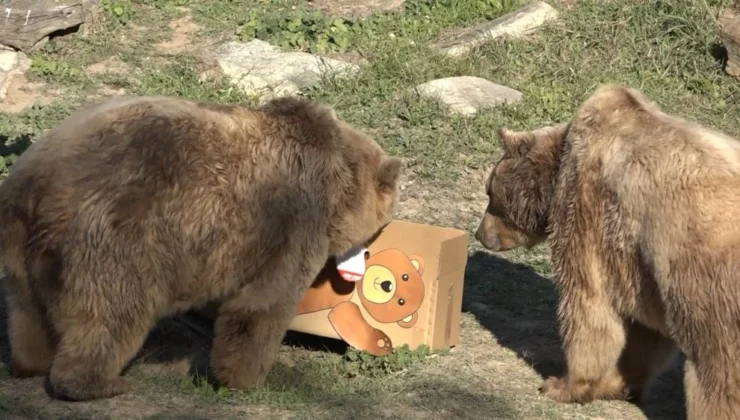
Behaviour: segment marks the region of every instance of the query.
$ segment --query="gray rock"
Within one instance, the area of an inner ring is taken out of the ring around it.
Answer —
[[[260,40],[253,40],[247,43],[230,42],[224,45],[217,54],[217,59],[221,69],[235,83],[249,95],[255,95],[262,102],[274,97],[295,95],[300,89],[320,82],[324,76],[344,77],[353,74],[360,69],[358,65],[342,61],[319,56],[303,52],[283,52],[278,48]]]
[[[467,30],[453,39],[436,44],[433,48],[446,55],[457,57],[466,54],[473,48],[497,38],[504,36],[518,38],[530,34],[545,23],[558,18],[558,11],[543,1],[528,4],[520,9],[506,14],[494,20],[480,24]]]
[[[5,50],[0,50],[0,100],[4,100],[6,97],[8,89],[11,85],[14,79],[26,72],[30,67],[30,60],[24,53],[20,52]]]
[[[514,103],[520,101],[523,95],[518,91],[505,86],[499,85],[482,78],[471,76],[460,76],[458,77],[450,77],[433,80],[416,86],[415,90],[421,97],[439,101],[449,107],[451,112],[469,116],[475,114],[478,110],[502,104]]]

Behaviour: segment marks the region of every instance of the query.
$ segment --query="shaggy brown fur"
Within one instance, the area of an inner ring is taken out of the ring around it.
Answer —
[[[680,348],[688,359],[685,376],[688,419],[740,419],[740,369],[736,361],[740,351],[740,142],[722,134],[665,114],[639,91],[617,86],[605,86],[587,99],[571,122],[528,132],[498,132],[506,155],[495,165],[487,184],[490,202],[476,237],[488,248],[499,251],[534,244],[548,237],[555,273],[555,283],[560,297],[558,315],[567,364],[566,377],[546,379],[542,391],[551,398],[563,402],[586,402],[596,399],[643,397],[651,380]]]
[[[400,159],[388,156],[372,139],[341,121],[330,107],[297,98],[277,99],[258,109],[197,103],[173,98],[151,97],[113,100],[73,114],[34,144],[21,156],[0,188],[0,255],[10,275],[7,282],[13,374],[17,376],[48,375],[56,397],[77,400],[112,397],[128,390],[120,372],[137,352],[157,319],[213,301],[222,301],[216,322],[212,362],[217,378],[231,388],[249,388],[261,382],[272,366],[279,345],[302,296],[329,257],[367,241],[390,221],[396,204]]]

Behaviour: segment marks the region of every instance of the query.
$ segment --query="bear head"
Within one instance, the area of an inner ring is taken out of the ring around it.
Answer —
[[[314,178],[326,183],[326,204],[330,213],[328,232],[328,252],[330,256],[340,255],[357,245],[368,245],[392,219],[398,200],[398,184],[402,168],[402,159],[387,154],[373,138],[339,118],[331,106],[312,100],[291,96],[272,99],[260,109],[281,122],[280,133],[305,145],[310,145],[310,149],[320,154],[322,176],[317,172]]]
[[[560,124],[526,132],[515,132],[500,128],[497,135],[504,152],[502,157],[494,166],[487,179],[486,190],[489,200],[485,213],[476,232],[475,237],[486,248],[496,252],[509,250],[523,246],[530,248],[545,240],[550,206],[552,200],[565,138],[569,124]]]
[[[401,159],[389,155],[369,136],[346,123],[337,121],[348,150],[345,150],[345,162],[347,172],[341,172],[342,176],[350,175],[342,181],[342,189],[343,198],[336,203],[333,224],[330,230],[331,247],[330,254],[338,255],[361,243],[367,245],[377,237],[384,226],[391,222],[398,202],[398,186],[402,165]]]
[[[367,311],[376,321],[384,323],[396,323],[405,328],[409,328],[415,325],[418,316],[417,312],[423,301],[425,293],[425,286],[422,276],[424,272],[424,261],[419,255],[408,255],[396,249],[388,249],[379,252],[369,257],[366,263],[366,271],[362,279],[358,282],[357,289],[361,303]]]

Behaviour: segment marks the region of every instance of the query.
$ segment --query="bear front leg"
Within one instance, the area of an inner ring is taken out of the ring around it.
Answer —
[[[628,394],[627,385],[618,371],[618,362],[626,341],[626,331],[624,322],[612,307],[607,297],[594,290],[583,290],[572,288],[561,295],[558,314],[568,374],[562,378],[550,377],[543,383],[542,392],[551,399],[564,403],[586,403],[598,399],[625,399]]]
[[[129,386],[126,380],[120,376],[122,369],[127,365],[140,349],[149,331],[153,326],[156,320],[154,316],[141,312],[137,312],[136,308],[126,308],[122,311],[99,304],[97,308],[89,312],[98,315],[94,318],[88,315],[64,317],[56,322],[56,327],[62,334],[51,368],[49,379],[54,396],[60,399],[75,401],[84,401],[113,397],[128,391]],[[126,306],[122,301],[120,306]]]
[[[740,393],[737,386],[740,381],[740,376],[736,367],[737,360],[735,354],[731,353],[708,355],[695,361],[690,359],[685,360],[684,382],[686,402],[687,420],[734,420],[740,418]]]
[[[694,363],[690,360],[686,360],[684,367],[684,383],[686,404],[686,420],[701,420],[711,418],[707,416],[707,406],[706,401],[696,370]]]
[[[212,353],[212,364],[218,380],[230,388],[246,390],[259,385],[263,382],[273,365],[283,338],[296,312],[296,305],[294,301],[277,303],[267,309],[248,312],[236,309],[234,302],[226,302],[215,322],[215,335]]]

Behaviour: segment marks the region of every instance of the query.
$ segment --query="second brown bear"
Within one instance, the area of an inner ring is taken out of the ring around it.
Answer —
[[[499,251],[533,245],[547,238],[550,246],[559,300],[558,315],[567,368],[564,378],[548,378],[543,385],[544,394],[559,402],[576,402],[644,395],[654,377],[679,349],[687,356],[685,379],[688,420],[728,420],[740,418],[740,369],[737,362],[740,344],[740,141],[665,113],[639,91],[621,86],[604,86],[586,100],[570,123],[541,128],[530,132],[498,132],[505,154],[491,172],[487,187],[490,202],[476,237],[488,248]]]
[[[120,371],[133,358],[157,319],[214,301],[222,302],[216,322],[212,362],[217,378],[229,388],[249,388],[261,382],[272,367],[280,343],[296,311],[296,305],[328,259],[366,241],[391,220],[396,202],[401,160],[387,155],[371,138],[338,119],[330,107],[299,98],[278,98],[259,108],[207,104],[172,98],[118,98],[77,112],[44,135],[21,156],[0,188],[0,256],[9,276],[5,286],[8,297],[12,374],[18,377],[48,375],[55,397],[81,401],[114,396],[129,389]]]

